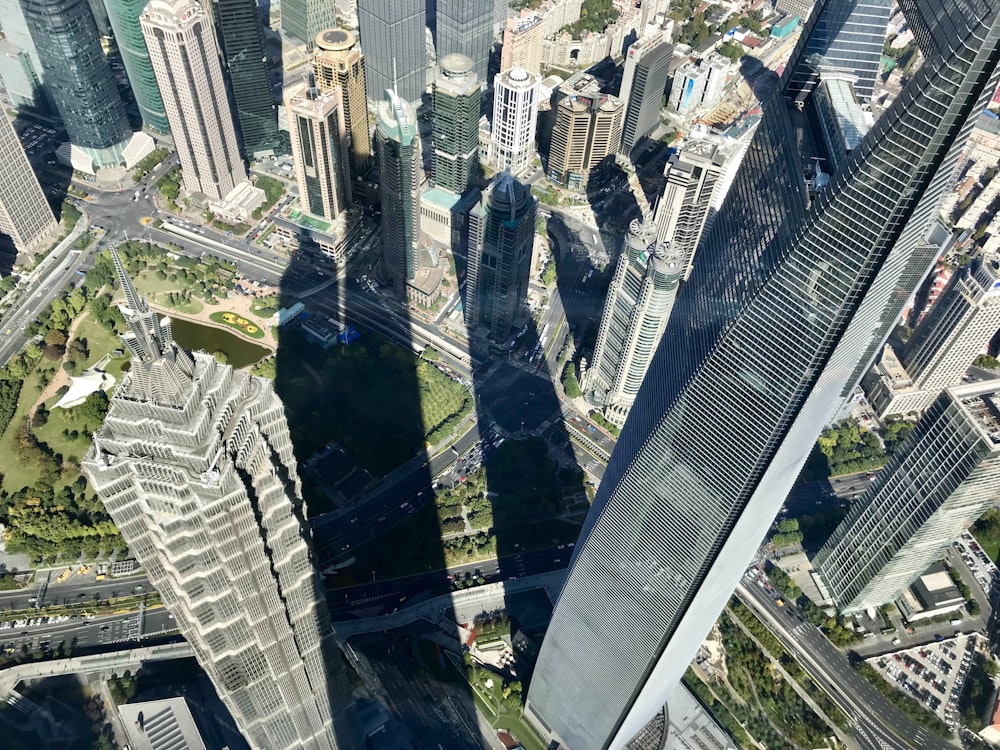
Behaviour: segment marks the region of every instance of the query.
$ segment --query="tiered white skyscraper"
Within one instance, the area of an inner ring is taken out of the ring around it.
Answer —
[[[515,67],[498,75],[494,78],[494,105],[489,157],[490,163],[498,170],[510,169],[515,175],[527,166],[535,153],[535,141],[539,99],[539,77],[519,67]]]
[[[269,380],[239,372],[203,353],[190,354],[172,340],[169,318],[160,318],[136,292],[116,252],[113,257],[127,303],[122,308],[130,331],[121,337],[132,356],[132,365],[112,398],[110,410],[82,464],[85,472],[136,558],[140,561],[251,747],[257,750],[280,748],[327,750],[359,747],[339,654],[315,567],[294,455],[282,405]]]

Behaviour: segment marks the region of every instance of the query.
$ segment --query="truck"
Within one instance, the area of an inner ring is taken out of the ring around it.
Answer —
[[[61,583],[65,581],[72,573],[72,568],[67,568],[57,577],[56,582]]]

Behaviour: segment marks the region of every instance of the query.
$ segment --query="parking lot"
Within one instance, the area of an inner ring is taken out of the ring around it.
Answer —
[[[933,712],[954,729],[957,723],[959,699],[969,670],[972,665],[975,651],[988,648],[988,642],[981,636],[975,633],[955,637],[894,653],[871,658],[867,661],[891,683]]]
[[[982,588],[988,600],[992,599],[991,593],[999,581],[1000,571],[984,552],[971,534],[967,531],[962,534],[960,539],[954,543],[954,546]]]

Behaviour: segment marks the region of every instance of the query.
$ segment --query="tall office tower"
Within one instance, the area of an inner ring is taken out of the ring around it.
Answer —
[[[193,0],[150,0],[139,19],[164,103],[179,158],[185,190],[190,194],[218,201],[247,177],[240,157],[233,119],[226,97],[222,70],[211,19],[202,6]]]
[[[133,364],[115,392],[107,416],[82,464],[92,486],[161,597],[252,749],[305,748],[316,750],[357,747],[346,683],[314,561],[294,453],[282,405],[269,380],[238,371],[203,353],[191,354],[173,342],[169,318],[160,318],[136,292],[116,252],[112,255],[127,300],[123,310],[130,331],[122,336]]]
[[[954,13],[942,14],[938,0],[907,0],[902,4],[926,61],[852,157],[851,170],[841,171],[811,203],[802,170],[813,161],[798,151],[817,139],[796,139],[792,126],[808,127],[803,113],[784,97],[786,84],[765,100],[762,119],[726,201],[699,247],[699,260],[682,292],[617,444],[583,530],[533,674],[526,708],[544,732],[576,750],[622,747],[663,705],[742,575],[820,433],[876,356],[906,301],[935,260],[935,249],[925,240],[976,118],[996,88],[1000,35],[997,0],[961,0]],[[837,11],[857,0],[827,0],[826,10]]]
[[[638,142],[649,134],[658,123],[672,57],[672,45],[665,43],[654,44],[650,41],[640,40],[630,46],[626,54],[620,96],[626,108],[620,152],[627,156]]]
[[[953,276],[930,312],[914,330],[900,359],[888,345],[882,358],[865,379],[864,385],[873,409],[879,416],[919,413],[929,406],[942,388],[959,384],[976,356],[983,351],[1000,327],[1000,258],[994,255],[979,256]]]
[[[338,28],[324,30],[315,38],[315,54],[313,60],[313,68],[316,84],[321,90],[332,90],[339,87],[349,149],[351,177],[365,176],[370,169],[372,157],[372,146],[368,115],[364,57],[354,35],[348,31]]]
[[[96,168],[116,166],[124,162],[124,150],[132,135],[124,106],[102,48],[98,31],[88,0],[20,0],[25,19],[37,49],[42,51],[41,58],[46,88],[53,99],[71,143],[90,157]]]
[[[418,106],[425,88],[428,59],[426,44],[425,0],[358,0],[359,37],[365,53],[367,94],[370,101],[382,101],[385,91],[393,89],[400,98]]]
[[[249,159],[256,154],[273,150],[278,143],[277,111],[273,102],[264,46],[263,33],[256,0],[212,0],[218,39],[227,73],[237,118],[238,132],[245,157]]]
[[[439,59],[453,53],[465,55],[473,61],[473,69],[479,81],[487,81],[489,57],[493,39],[493,23],[494,9],[490,2],[481,0],[437,0],[436,39],[437,55]]]
[[[670,317],[684,267],[668,243],[657,243],[654,225],[634,220],[631,225],[606,298],[593,358],[583,377],[583,387],[588,401],[602,410],[608,420],[619,426],[624,424]]]
[[[420,216],[419,211],[419,189],[423,180],[421,146],[416,115],[413,107],[389,89],[376,109],[376,149],[381,180],[381,215],[384,269],[392,281],[393,290],[405,300],[407,282],[414,279],[419,263]]]
[[[519,17],[508,17],[504,31],[501,53],[500,74],[519,67],[537,76],[541,73],[541,57],[544,34],[544,22],[540,15],[532,11],[523,11]]]
[[[509,169],[516,174],[528,166],[535,153],[535,142],[540,88],[538,76],[516,67],[496,76],[494,80],[494,107],[489,152],[489,161],[499,171]]]
[[[336,25],[335,3],[330,0],[283,0],[281,4],[281,28],[283,33],[306,45],[306,49],[312,49],[316,36],[324,30]]]
[[[19,112],[30,111],[44,115],[50,115],[53,111],[53,104],[43,86],[44,77],[43,68],[21,7],[16,1],[6,8],[2,22],[3,39],[0,39],[0,86],[6,91],[10,106]]]
[[[482,87],[473,68],[473,61],[462,54],[448,54],[439,60],[439,72],[433,88],[433,163],[434,181],[437,186],[459,195],[463,194],[478,181],[480,170],[478,155],[479,145],[479,127]]]
[[[55,234],[58,227],[53,214],[12,124],[5,115],[0,115],[0,236],[7,235],[18,252],[30,253],[37,249]]]
[[[896,600],[930,565],[943,557],[949,545],[986,510],[1000,502],[1000,387],[994,380],[955,387],[940,392],[886,467],[881,470],[820,551],[813,562],[839,610],[850,614]]]
[[[470,212],[468,221],[469,235],[467,294],[464,308],[467,325],[471,331],[481,326],[486,327],[490,339],[501,344],[509,340],[515,320],[525,309],[535,228],[537,202],[530,192],[529,186],[515,179],[508,170],[504,170],[493,181]]]
[[[162,133],[170,131],[168,122],[139,21],[139,17],[148,0],[104,0],[109,19],[129,82],[144,124],[153,129]]]
[[[590,174],[606,157],[616,152],[620,144],[625,109],[620,98],[600,92],[600,83],[589,74],[578,73],[566,81],[558,91],[548,157],[548,178],[553,182],[569,189],[581,191],[586,189]]]
[[[351,198],[349,174],[345,168],[348,157],[339,93],[335,91],[322,91],[303,83],[286,90],[284,102],[289,124],[292,151],[299,191],[299,199],[303,208],[312,214],[335,221],[350,205]]]

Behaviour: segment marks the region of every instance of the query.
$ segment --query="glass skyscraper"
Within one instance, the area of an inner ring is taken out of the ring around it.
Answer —
[[[457,194],[463,194],[478,181],[480,170],[478,154],[479,146],[479,126],[482,86],[473,69],[473,61],[465,55],[450,54],[439,60],[439,73],[433,88],[433,172],[436,185]]]
[[[155,130],[164,133],[170,130],[160,93],[152,67],[139,21],[139,17],[149,0],[104,0],[108,15],[136,103],[139,108],[144,123]]]
[[[360,44],[365,56],[367,94],[370,101],[381,101],[386,90],[393,89],[400,98],[417,106],[426,87],[426,75],[428,63],[426,39],[426,11],[425,0],[358,0],[357,4]]]
[[[493,24],[495,12],[493,4],[485,0],[436,0],[436,52],[439,60],[448,54],[458,53],[463,54],[473,60],[475,74],[481,82],[487,81],[489,57],[493,38]]]
[[[926,60],[841,170],[824,186],[808,187],[804,173],[812,155],[798,152],[797,130],[807,127],[786,81],[763,103],[764,115],[728,197],[702,245],[593,502],[538,659],[528,695],[527,712],[546,735],[575,750],[619,749],[662,707],[740,579],[820,433],[874,359],[907,300],[935,259],[933,245],[925,241],[975,118],[996,89],[1000,41],[999,0],[960,0],[942,14],[940,0],[904,0],[901,4]],[[861,6],[854,0],[828,0],[821,12],[839,13]]]

